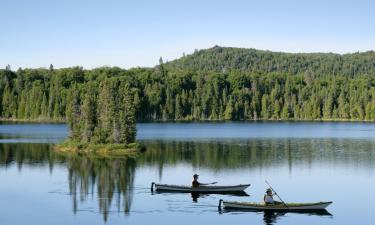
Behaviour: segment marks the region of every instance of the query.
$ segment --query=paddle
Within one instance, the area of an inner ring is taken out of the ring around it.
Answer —
[[[216,184],[218,182],[214,182],[210,183],[202,183],[199,185],[206,186],[204,185],[209,185]]]
[[[266,179],[265,181],[266,183],[274,193],[281,201],[284,205],[285,207],[289,209],[289,207],[287,205],[281,198],[277,193],[267,181]]]

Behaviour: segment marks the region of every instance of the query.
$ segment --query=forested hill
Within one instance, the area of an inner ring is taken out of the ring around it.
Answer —
[[[375,51],[370,51],[361,53],[343,54],[343,55],[331,53],[289,53],[275,52],[252,49],[237,48],[214,46],[216,47],[197,51],[190,55],[184,56],[176,60],[167,63],[167,68],[186,70],[209,71],[227,71],[236,69],[245,72],[283,72],[293,74],[303,73],[307,71],[312,73],[317,76],[322,75],[344,75],[353,76],[363,74],[375,74]]]
[[[136,120],[255,120],[259,119],[306,120],[375,120],[375,52],[369,52],[344,55],[330,54],[299,54],[277,53],[247,49],[213,47],[211,49],[199,51],[193,54],[171,62],[163,63],[153,68],[136,68],[127,70],[116,67],[104,67],[88,70],[78,67],[59,69],[23,69],[13,70],[9,67],[0,70],[0,119],[69,121],[78,126],[77,130],[85,129],[85,133],[94,135],[93,127],[100,125],[109,129],[117,123],[118,127],[114,136],[121,138],[121,128],[128,129],[120,118],[135,119],[128,116],[134,106]],[[78,122],[71,122],[78,117]]]

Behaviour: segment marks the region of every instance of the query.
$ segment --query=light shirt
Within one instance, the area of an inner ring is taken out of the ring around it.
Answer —
[[[273,197],[269,195],[265,195],[264,201],[266,202],[264,203],[274,203],[274,201]]]

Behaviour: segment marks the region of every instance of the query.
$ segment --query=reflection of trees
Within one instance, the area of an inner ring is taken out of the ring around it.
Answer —
[[[308,167],[318,163],[323,163],[336,165],[347,165],[372,167],[373,165],[375,142],[370,140],[336,139],[248,139],[246,140],[218,141],[213,140],[203,141],[143,141],[147,146],[147,151],[142,155],[138,161],[141,164],[149,164],[158,167],[161,172],[164,165],[174,165],[180,163],[184,163],[191,164],[196,167],[206,167],[218,170],[222,169],[251,168],[266,168],[272,166],[288,165],[291,170],[293,166],[303,165]]]
[[[374,161],[375,157],[375,141],[368,139],[359,140],[351,139],[247,139],[249,140],[211,141],[144,141],[148,150],[136,159],[130,158],[98,158],[79,155],[63,155],[55,153],[49,144],[28,144],[24,143],[10,144],[0,144],[0,167],[5,167],[16,164],[21,171],[23,165],[35,167],[48,165],[52,173],[55,164],[67,164],[69,179],[69,190],[72,197],[74,211],[78,210],[80,203],[84,203],[88,198],[96,192],[100,210],[106,221],[112,208],[117,207],[117,211],[129,212],[131,206],[136,165],[149,165],[158,167],[161,174],[164,165],[172,166],[183,163],[189,164],[195,167],[209,168],[215,170],[257,168],[266,168],[276,166],[287,166],[291,169],[295,166],[306,166],[321,165],[353,167],[363,167],[371,169],[375,167]]]
[[[69,189],[73,202],[73,209],[75,213],[78,208],[79,201],[85,201],[94,190],[96,184],[100,212],[103,214],[105,222],[107,220],[112,204],[112,200],[115,200],[114,204],[117,206],[117,212],[124,211],[125,215],[129,213],[132,199],[134,179],[136,164],[135,159],[131,158],[111,159],[107,159],[85,156],[72,155],[67,157],[67,164],[69,172]]]
[[[73,204],[73,211],[77,212],[80,202],[84,203],[92,195],[97,191],[97,197],[99,204],[99,209],[106,221],[112,205],[116,206],[118,212],[122,211],[127,214],[130,210],[132,198],[136,161],[132,158],[115,158],[117,159],[91,157],[74,154],[62,154],[56,153],[52,150],[53,146],[46,144],[33,144],[19,143],[17,144],[0,144],[0,166],[9,166],[15,163],[21,171],[23,165],[27,165],[33,167],[49,165],[51,172],[55,163],[66,163],[68,170],[69,192],[72,198]]]
[[[62,162],[63,158],[56,156],[52,150],[52,146],[47,144],[23,143],[5,143],[0,145],[0,166],[9,166],[15,162],[20,170],[24,164],[31,166],[43,166],[48,163],[51,173],[55,163]]]
[[[225,169],[249,167],[260,168],[272,166],[288,165],[290,167],[297,165],[305,165],[310,166],[317,163],[333,165],[357,166],[374,167],[373,163],[375,155],[375,141],[365,139],[361,140],[349,139],[247,139],[249,140],[213,141],[144,141],[147,147],[147,151],[136,160],[139,164],[158,166],[161,170],[164,165],[174,165],[180,163],[187,163],[196,166],[217,169]],[[7,166],[15,162],[21,168],[23,164],[27,164],[31,166],[36,166],[48,163],[52,169],[54,164],[68,161],[69,168],[72,169],[73,163],[90,166],[94,169],[92,164],[96,164],[95,171],[97,176],[99,168],[108,169],[111,165],[113,171],[121,171],[114,166],[119,165],[127,167],[133,159],[109,159],[101,160],[90,157],[81,157],[64,156],[53,152],[51,145],[45,144],[38,144],[18,143],[6,144],[4,143],[0,145],[0,166]],[[80,168],[75,165],[76,170]]]

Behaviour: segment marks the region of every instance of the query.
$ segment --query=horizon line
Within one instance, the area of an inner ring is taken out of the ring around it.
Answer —
[[[180,53],[183,56],[176,57],[172,59],[168,59],[163,63],[167,63],[195,54],[196,52],[218,48],[231,48],[236,49],[253,50],[265,52],[284,54],[291,54],[295,55],[308,54],[330,54],[342,56],[356,54],[375,52],[375,49],[371,49],[362,51],[358,50],[358,51],[345,52],[343,53],[330,51],[324,52],[326,51],[282,51],[274,50],[263,48],[243,47],[237,46],[214,45],[214,46],[206,48],[196,49],[193,50],[189,53],[185,54],[185,52]],[[152,69],[160,64],[156,64],[152,66],[140,66],[142,65],[127,67],[123,67],[116,65],[104,65],[92,67],[86,67],[78,65],[65,66],[54,68],[55,69],[66,69],[71,68],[80,67],[85,70],[90,70],[102,68],[119,68],[125,70],[137,69],[141,68],[146,69]],[[16,70],[12,69],[12,64],[4,64],[2,69],[0,70],[4,70],[9,65],[12,71],[16,71],[20,69],[49,69],[50,65],[54,66],[52,62],[48,66],[32,67],[18,67]],[[161,55],[158,59],[163,58]]]

